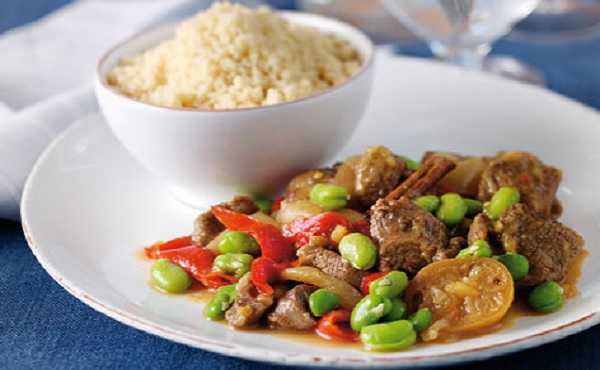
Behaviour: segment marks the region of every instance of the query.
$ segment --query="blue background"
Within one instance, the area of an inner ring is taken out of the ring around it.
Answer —
[[[132,329],[96,312],[71,296],[51,279],[38,264],[26,244],[19,224],[0,220],[0,369],[42,369],[133,368],[156,369],[172,368],[181,369],[276,369],[280,367],[229,358],[180,345]],[[527,44],[506,40],[498,42],[493,52],[514,55],[541,69],[546,76],[549,88],[600,109],[600,36],[568,44]],[[600,369],[600,326],[545,346],[483,362],[459,367],[466,370],[485,369],[529,370],[542,368],[547,370],[586,369]],[[0,32],[32,21],[71,1],[68,0],[1,0],[0,5]],[[429,57],[429,53],[423,44],[399,45],[399,51],[407,54]],[[293,0],[272,0],[271,5],[292,8]]]

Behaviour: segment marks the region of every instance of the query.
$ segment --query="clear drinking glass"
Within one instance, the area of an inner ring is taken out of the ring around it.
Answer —
[[[486,58],[490,52],[492,43],[509,32],[515,23],[526,17],[537,7],[540,0],[382,0],[386,9],[406,26],[418,35],[428,41],[433,53],[439,58],[468,68],[483,69],[510,77],[535,83],[543,84],[543,77],[535,70],[509,57],[502,57]]]

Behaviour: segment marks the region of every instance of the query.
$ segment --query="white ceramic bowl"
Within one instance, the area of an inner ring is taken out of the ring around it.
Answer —
[[[358,29],[338,21],[307,13],[283,12],[283,16],[293,22],[315,27],[325,32],[336,34],[350,42],[361,54],[363,65],[355,75],[343,83],[321,93],[294,101],[265,107],[230,110],[173,109],[140,102],[121,94],[106,83],[106,75],[121,58],[134,55],[157,44],[173,35],[175,25],[169,25],[137,35],[113,48],[100,60],[95,80],[95,89],[101,110],[117,138],[142,165],[163,180],[177,198],[193,206],[202,207],[241,193],[269,192],[279,187],[293,174],[303,169],[312,167],[331,158],[347,142],[363,115],[371,92],[374,51],[372,42]]]

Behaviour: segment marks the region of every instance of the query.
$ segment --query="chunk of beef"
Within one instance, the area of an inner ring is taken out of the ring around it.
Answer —
[[[549,280],[562,281],[566,276],[567,272],[576,256],[583,251],[584,240],[578,233],[557,221],[541,218],[524,204],[520,203],[514,205],[506,211],[500,220],[502,227],[502,242],[506,251],[522,254],[528,259],[530,266],[529,274],[518,283],[528,286],[535,285]]]
[[[286,201],[291,202],[301,200],[308,200],[309,198],[310,191],[314,185],[321,183],[330,183],[336,175],[336,170],[329,168],[308,170],[293,178],[288,185],[286,189],[285,196]]]
[[[420,168],[404,181],[395,189],[386,196],[387,199],[399,199],[402,197],[406,197],[412,199],[424,194],[435,186],[438,182],[442,178],[455,168],[455,163],[451,160],[442,156],[438,156],[434,155],[429,157],[421,166]]]
[[[468,242],[469,246],[478,240],[482,240],[489,241],[490,234],[493,230],[493,227],[491,221],[484,213],[479,213],[473,220],[469,229],[468,236]]]
[[[291,289],[282,297],[277,302],[275,310],[269,314],[268,319],[269,324],[273,327],[282,329],[305,330],[311,329],[316,325],[316,321],[310,314],[308,306],[308,296],[318,288],[304,284],[300,284]]]
[[[236,289],[236,296],[235,301],[231,308],[226,312],[225,317],[229,324],[234,327],[239,328],[251,326],[259,321],[263,315],[274,303],[274,299],[272,295],[263,294],[258,291],[251,280],[249,272],[241,278],[237,284]]]
[[[192,234],[192,240],[195,245],[205,246],[224,230],[224,227],[209,210],[199,215],[194,222],[194,230]],[[247,214],[251,214],[259,211],[253,200],[248,197],[240,196],[236,196],[229,202],[218,204],[220,206],[239,213]]]
[[[558,217],[560,213],[560,207],[556,208],[556,192],[561,180],[562,174],[559,169],[546,165],[535,156],[529,153],[513,151],[500,154],[497,158],[492,161],[483,173],[479,186],[478,198],[483,201],[487,201],[501,186],[514,186],[521,192],[521,201],[526,204],[535,212],[543,217]]]
[[[299,261],[302,266],[310,266],[315,267],[327,274],[339,279],[343,280],[356,287],[360,287],[361,282],[366,273],[356,269],[345,259],[335,252],[326,249],[326,244],[320,242],[321,238],[311,238],[311,242],[297,251]]]
[[[433,261],[434,255],[443,253],[448,244],[448,231],[445,225],[430,213],[417,206],[410,199],[402,198],[398,200],[381,199],[371,208],[371,218],[370,231],[372,236],[377,242],[379,246],[379,269],[385,272],[400,269],[412,274],[416,273],[423,267]]]
[[[436,261],[453,258],[460,252],[460,250],[467,247],[467,241],[464,237],[458,236],[450,239],[448,245],[444,248],[438,250],[431,260]]]

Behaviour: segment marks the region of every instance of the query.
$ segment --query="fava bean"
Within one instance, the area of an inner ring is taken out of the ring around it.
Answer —
[[[351,233],[342,238],[339,244],[338,249],[342,257],[346,259],[355,268],[361,270],[369,270],[375,265],[377,258],[377,251],[375,246],[371,239],[365,235],[358,233]]]
[[[438,197],[434,195],[424,195],[426,196],[422,196],[415,198],[414,203],[418,205],[418,206],[431,213],[434,213],[439,207],[441,202],[439,198],[440,197]]]
[[[348,198],[348,192],[346,188],[340,186],[329,184],[317,184],[310,190],[310,200],[321,207],[325,210],[332,210],[344,208],[346,206]]]
[[[367,350],[372,351],[391,351],[403,349],[411,346],[415,343],[417,338],[416,333],[411,322],[406,320],[398,320],[391,322],[371,325],[363,327],[360,334],[361,341]]]
[[[498,220],[509,207],[519,202],[520,200],[520,193],[515,187],[505,186],[499,189],[492,197],[490,201],[487,205],[485,210],[488,216],[493,220]]]
[[[216,292],[212,299],[207,305],[205,309],[205,313],[206,317],[212,320],[216,321],[223,320],[225,312],[234,304],[236,293],[236,284],[232,284],[226,286],[220,287]]]
[[[232,253],[240,253],[256,255],[260,254],[260,248],[258,244],[254,238],[248,234],[244,232],[238,231],[225,231],[222,235],[218,247],[219,252],[223,254]]]
[[[382,317],[382,321],[388,322],[400,320],[405,318],[407,311],[407,307],[405,303],[400,298],[396,297],[391,299],[392,307],[389,313]]]
[[[328,290],[322,288],[313,292],[309,297],[309,307],[312,314],[317,317],[320,317],[332,310],[339,307],[339,300],[338,295]]]
[[[529,294],[527,301],[531,308],[537,311],[545,313],[551,313],[561,308],[564,302],[563,289],[558,283],[552,281],[548,281],[536,286]]]
[[[468,217],[474,216],[479,213],[483,210],[483,206],[482,202],[474,199],[464,198],[463,199],[467,207],[466,216],[470,216]]]
[[[509,253],[496,257],[499,261],[505,265],[513,277],[515,281],[522,279],[528,274],[529,270],[529,265],[528,261],[526,257],[522,255],[514,253]]]
[[[213,264],[214,268],[221,272],[233,275],[237,277],[241,277],[250,270],[250,266],[253,260],[253,256],[249,254],[237,253],[228,253],[217,256],[214,260]]]
[[[151,281],[159,288],[170,293],[179,293],[183,292],[189,288],[192,282],[192,280],[186,271],[182,268],[166,259],[159,259],[151,266]]]
[[[414,171],[418,170],[421,166],[421,163],[418,161],[416,161],[404,156],[401,156],[401,159],[404,160],[406,168],[409,170]]]
[[[261,196],[257,196],[255,197],[254,198],[254,202],[261,212],[262,212],[268,215],[271,213],[273,201],[265,197]]]
[[[412,323],[414,328],[417,333],[421,332],[431,325],[432,321],[432,314],[430,308],[421,308],[411,315],[409,319]]]
[[[399,271],[391,271],[385,275],[373,281],[369,286],[369,293],[383,298],[393,298],[399,296],[405,290],[408,285],[408,278],[405,272]]]
[[[353,330],[360,331],[365,326],[373,324],[380,320],[383,317],[391,312],[392,308],[392,303],[389,299],[371,295],[367,295],[357,303],[353,310],[352,310],[350,323]]]
[[[472,257],[492,257],[492,250],[488,243],[484,240],[478,240],[468,247],[463,249],[458,253],[457,258]]]
[[[440,197],[441,204],[437,211],[437,217],[444,223],[449,227],[454,227],[462,222],[467,211],[467,206],[461,196],[455,193],[446,193]]]

